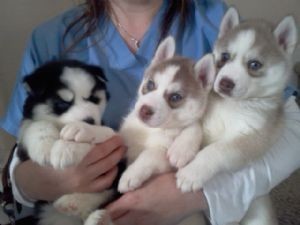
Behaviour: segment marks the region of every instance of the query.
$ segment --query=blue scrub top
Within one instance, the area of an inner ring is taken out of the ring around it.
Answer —
[[[65,58],[70,58],[84,61],[84,62],[101,66],[103,68],[108,79],[108,90],[111,96],[103,119],[105,124],[117,130],[122,119],[128,112],[133,104],[137,94],[137,90],[142,78],[144,70],[150,62],[158,45],[160,21],[168,0],[165,0],[141,42],[140,47],[135,55],[130,51],[114,25],[110,20],[105,21],[105,26],[98,26],[98,30],[90,36],[82,41],[71,51],[64,56],[62,43],[65,30],[69,23],[81,13],[82,8],[79,6],[68,11],[37,27],[33,32],[25,51],[22,64],[6,115],[0,120],[0,126],[12,135],[16,137],[22,116],[22,109],[26,94],[22,83],[23,77],[29,74],[38,67],[49,60]],[[223,2],[219,0],[195,0],[190,4],[191,10],[191,14],[187,23],[182,33],[178,34],[179,20],[176,18],[170,29],[169,34],[176,37],[176,53],[197,60],[206,53],[211,51],[214,42],[217,37],[219,25],[226,8]],[[65,39],[67,44],[72,42],[77,37],[71,30]]]

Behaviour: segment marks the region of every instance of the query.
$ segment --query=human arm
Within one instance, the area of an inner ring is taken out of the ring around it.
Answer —
[[[103,143],[99,144],[86,155],[79,165],[62,170],[55,170],[49,167],[42,167],[31,161],[26,161],[20,164],[12,164],[10,167],[10,174],[15,198],[19,202],[32,207],[32,201],[37,200],[43,200],[52,201],[63,194],[75,192],[94,192],[103,190],[111,185],[117,173],[117,168],[116,166],[124,154],[125,148],[120,137],[116,136]]]
[[[134,225],[174,225],[186,217],[200,211],[208,209],[203,193],[200,191],[196,193],[188,193],[182,194],[176,187],[176,182],[174,173],[168,173],[166,174],[160,175],[152,179],[140,188],[132,192],[128,192],[119,199],[108,206],[108,210],[112,218],[117,225],[129,224]]]

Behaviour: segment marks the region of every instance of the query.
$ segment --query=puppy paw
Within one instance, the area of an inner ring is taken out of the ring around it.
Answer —
[[[188,151],[186,150],[186,146],[176,145],[172,145],[168,150],[167,154],[169,161],[171,165],[177,168],[181,168],[188,164],[195,156],[196,154],[196,152],[192,151]]]
[[[79,216],[78,209],[79,209],[78,205],[76,201],[72,201],[72,199],[67,196],[63,196],[61,197],[53,203],[54,208],[58,211],[64,214],[71,216]]]
[[[63,127],[60,133],[60,137],[64,140],[69,141],[82,142],[86,142],[90,143],[94,141],[95,137],[93,134],[92,130],[91,125],[87,124],[83,122],[73,122],[68,124]]]
[[[91,208],[87,201],[86,203],[83,198],[79,198],[77,194],[67,194],[69,195],[64,195],[58,199],[53,203],[54,208],[58,211],[62,213],[70,216],[74,216],[83,219],[81,220],[85,220],[89,215],[96,207]]]
[[[140,170],[129,167],[123,174],[120,179],[118,186],[118,190],[120,193],[124,193],[135,190],[136,189],[142,185],[144,181],[146,181],[151,175],[151,174],[150,170],[144,169],[146,168]]]
[[[194,160],[191,163],[184,167],[178,170],[176,174],[176,179],[177,187],[183,192],[199,191],[203,186],[205,182],[209,180],[211,178],[210,173],[210,171],[197,164]]]
[[[111,128],[103,126],[100,126],[87,124],[83,122],[73,122],[75,123],[71,123],[64,126],[60,133],[60,135],[63,140],[79,142],[92,143],[100,143],[110,138],[115,135],[115,132]]]
[[[85,219],[84,225],[113,225],[113,224],[109,215],[107,211],[105,210],[96,210],[90,214],[86,220]]]

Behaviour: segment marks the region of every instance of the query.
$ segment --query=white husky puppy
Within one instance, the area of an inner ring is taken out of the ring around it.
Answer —
[[[221,24],[219,36],[214,49],[214,55],[216,60],[217,72],[212,94],[209,99],[208,109],[202,121],[204,131],[203,148],[197,155],[194,160],[185,167],[179,170],[177,174],[177,185],[183,192],[200,190],[203,184],[222,171],[233,171],[245,166],[255,159],[264,154],[271,146],[280,133],[283,115],[283,91],[291,73],[290,66],[290,59],[297,42],[297,30],[293,17],[287,17],[282,20],[275,29],[269,24],[263,21],[247,21],[240,23],[237,11],[231,7],[224,17]],[[250,224],[272,224],[272,222],[263,222],[259,222]]]
[[[123,193],[138,188],[142,183],[155,174],[166,172],[171,170],[173,166],[179,168],[187,164],[196,154],[199,150],[202,138],[202,130],[199,121],[205,111],[208,96],[213,84],[215,73],[214,64],[212,55],[207,55],[195,64],[190,60],[185,58],[174,56],[175,52],[175,42],[172,37],[168,37],[160,44],[150,65],[145,72],[144,78],[140,86],[138,94],[138,98],[134,108],[131,112],[125,119],[120,131],[121,135],[124,139],[128,147],[127,158],[129,166],[121,177],[118,188]]]

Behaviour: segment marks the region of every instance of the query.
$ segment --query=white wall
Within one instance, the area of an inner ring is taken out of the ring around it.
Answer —
[[[16,74],[18,70],[23,50],[27,39],[34,26],[64,10],[79,1],[71,0],[1,0],[0,15],[0,98],[0,116],[3,115],[6,106],[12,89]],[[259,17],[268,19],[277,22],[285,15],[290,14],[294,14],[296,17],[300,27],[300,0],[226,0],[230,4],[234,4],[239,10],[242,17],[247,18]],[[0,135],[0,154],[2,149],[6,149],[11,143],[4,141],[3,131]],[[300,50],[298,50],[298,58],[300,62]]]

